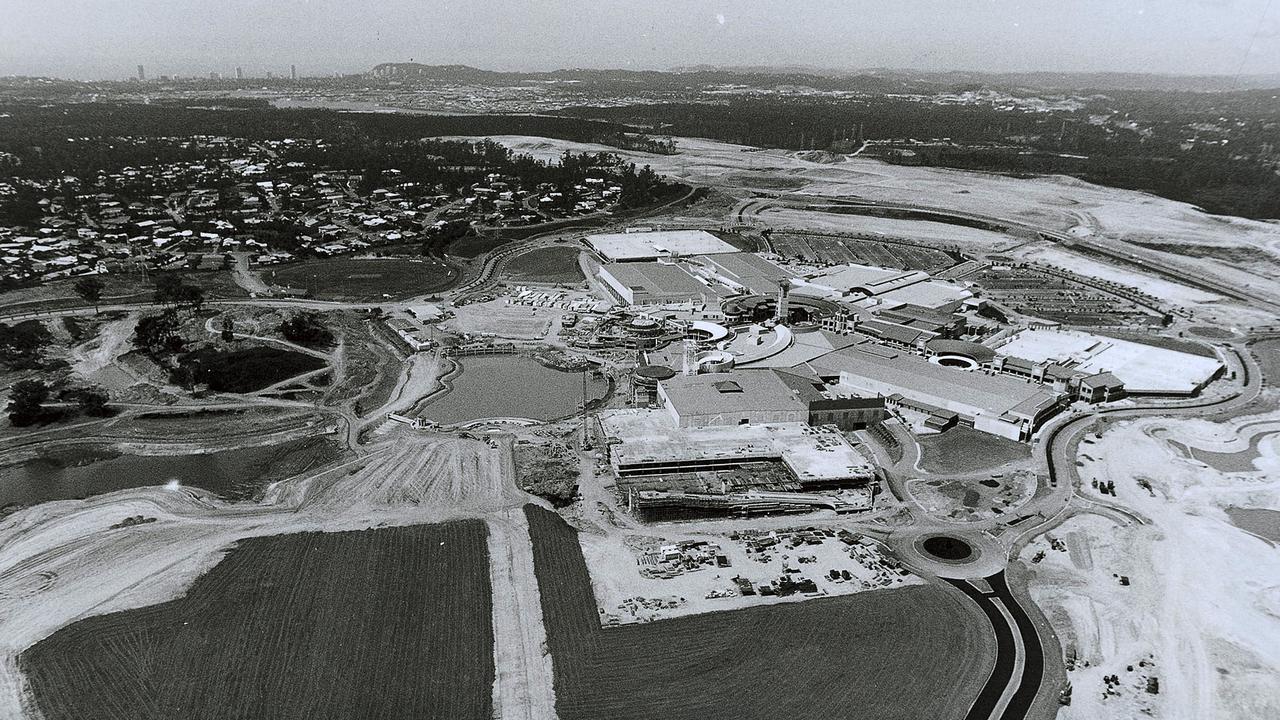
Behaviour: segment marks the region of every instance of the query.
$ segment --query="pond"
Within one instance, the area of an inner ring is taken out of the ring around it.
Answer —
[[[1232,506],[1225,509],[1232,524],[1244,530],[1276,543],[1280,543],[1280,510],[1256,508],[1244,508]]]
[[[343,454],[342,448],[331,438],[303,438],[273,445],[188,455],[145,455],[123,454],[105,445],[81,446],[56,450],[38,458],[0,468],[0,508],[13,505],[26,506],[50,500],[73,499],[124,489],[165,484],[173,481],[211,491],[229,500],[247,499],[269,484],[335,460]]]
[[[463,371],[449,380],[452,389],[430,401],[419,414],[427,419],[447,426],[490,417],[514,417],[545,421],[569,416],[579,409],[582,396],[582,373],[568,372],[546,367],[533,358],[521,355],[488,355],[458,358]],[[591,400],[602,398],[607,391],[608,381],[589,375],[587,393]]]
[[[1249,446],[1246,450],[1235,452],[1217,452],[1205,450],[1176,441],[1169,441],[1185,455],[1224,473],[1253,472],[1258,469],[1254,461],[1261,457],[1260,444],[1274,437],[1275,433],[1259,433],[1251,438]]]

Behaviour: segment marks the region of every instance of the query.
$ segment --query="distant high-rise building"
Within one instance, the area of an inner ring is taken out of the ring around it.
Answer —
[[[296,65],[290,65],[290,76],[291,80],[297,80],[297,70]]]
[[[244,76],[243,71],[241,67],[237,66],[235,70],[235,75],[237,80],[242,80]]]
[[[137,67],[137,79],[140,81],[146,81],[145,69],[143,65],[139,64]]]

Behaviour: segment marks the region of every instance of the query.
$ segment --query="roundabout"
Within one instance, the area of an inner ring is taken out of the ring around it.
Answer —
[[[929,555],[939,560],[950,562],[966,562],[973,556],[973,548],[965,541],[951,536],[939,535],[924,539],[921,543],[922,550]]]
[[[948,528],[946,531],[905,531],[896,533],[889,538],[888,543],[898,558],[913,570],[946,579],[971,579],[987,577],[1004,570],[1007,558],[1006,549],[997,540],[983,532]]]

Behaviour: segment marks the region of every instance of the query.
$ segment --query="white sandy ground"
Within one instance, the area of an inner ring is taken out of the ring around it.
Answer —
[[[1185,306],[1222,301],[1222,297],[1212,293],[1133,271],[1081,256],[1051,244],[1035,243],[1015,251],[1012,255],[1020,259],[1063,268],[1082,275],[1127,285],[1177,305]]]
[[[547,337],[554,321],[567,311],[561,309],[509,304],[507,298],[498,298],[487,302],[468,304],[455,309],[455,317],[445,322],[444,326],[453,332],[480,335],[489,335],[509,339],[539,339]]]
[[[296,532],[349,530],[477,517],[487,520],[495,561],[490,565],[494,589],[495,657],[498,669],[494,693],[501,718],[554,718],[550,660],[545,654],[541,609],[521,506],[532,498],[515,488],[509,442],[498,439],[498,449],[481,442],[432,437],[405,432],[370,454],[321,475],[284,481],[271,487],[261,503],[226,504],[207,493],[193,489],[152,487],[116,492],[79,501],[48,502],[16,513],[0,521],[0,718],[38,717],[15,661],[21,651],[65,625],[85,617],[154,604],[181,596],[197,577],[214,566],[238,538]],[[156,518],[156,522],[114,530],[108,527],[136,514]]]
[[[1249,244],[1280,256],[1280,226],[1266,222],[1202,213],[1189,204],[1160,198],[1146,193],[1104,187],[1065,176],[1049,176],[1027,179],[994,174],[925,167],[894,166],[869,158],[849,158],[837,163],[810,162],[797,153],[778,150],[758,151],[748,147],[702,139],[678,138],[679,154],[669,156],[623,151],[607,146],[524,136],[493,136],[496,141],[545,160],[555,160],[566,148],[576,152],[610,152],[668,175],[723,186],[751,187],[752,179],[770,176],[803,181],[802,193],[946,207],[1037,224],[1084,237],[1126,236],[1131,238],[1220,245]]]
[[[85,380],[102,386],[111,391],[121,391],[141,381],[123,365],[116,362],[117,358],[132,349],[129,341],[137,322],[137,313],[130,313],[117,320],[108,322],[102,325],[95,337],[71,349],[68,359],[74,373]]]
[[[1168,438],[1217,452],[1243,450],[1257,432],[1276,433],[1280,412],[1217,424],[1202,420],[1151,418],[1116,425],[1100,441],[1082,446],[1083,507],[1099,502],[1129,511],[1146,522],[1121,525],[1109,517],[1080,513],[1021,552],[1024,563],[1043,550],[1047,557],[1032,567],[1031,595],[1056,627],[1065,646],[1074,647],[1081,664],[1068,675],[1074,689],[1072,702],[1058,717],[1091,720],[1147,716],[1180,720],[1280,718],[1280,548],[1231,524],[1224,510],[1227,506],[1280,509],[1280,446],[1262,441],[1256,472],[1225,474],[1182,456]],[[1115,483],[1117,499],[1102,496],[1088,485],[1092,479]],[[1122,680],[1118,693],[1104,698],[1103,676],[1115,674]],[[1159,695],[1145,692],[1145,674],[1159,678]],[[1051,550],[1048,536],[1063,541],[1065,551]],[[1138,485],[1137,479],[1148,480],[1154,495]],[[1117,576],[1127,576],[1132,584],[1123,587]]]
[[[982,214],[1093,239],[1115,239],[1255,248],[1280,258],[1280,224],[1202,213],[1190,205],[1139,192],[1103,187],[1061,175],[1027,179],[938,168],[896,166],[865,158],[850,158],[834,163],[811,162],[794,153],[778,150],[761,150],[703,139],[679,138],[680,154],[664,156],[624,151],[606,146],[523,136],[497,136],[493,137],[517,151],[554,161],[564,150],[614,153],[640,165],[648,164],[657,172],[694,183],[707,184],[744,199],[754,192],[785,192],[927,206]],[[1125,281],[1179,304],[1190,305],[1212,302],[1200,290],[1125,268]],[[1250,274],[1224,263],[1166,255],[1167,259],[1214,272],[1225,281],[1262,287],[1274,280],[1264,274]],[[857,232],[864,218],[798,211],[800,225]],[[958,229],[949,242],[977,251],[976,236]],[[1088,259],[1057,247],[1069,267],[1079,267]],[[1009,243],[1003,239],[985,249],[992,252],[1006,249]],[[1234,322],[1252,322],[1253,316],[1247,314]],[[725,221],[735,221],[731,212]]]

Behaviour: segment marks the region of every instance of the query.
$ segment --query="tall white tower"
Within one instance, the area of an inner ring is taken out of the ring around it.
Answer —
[[[789,316],[789,281],[785,279],[779,280],[779,289],[775,316],[775,320],[780,323],[786,322]]]

